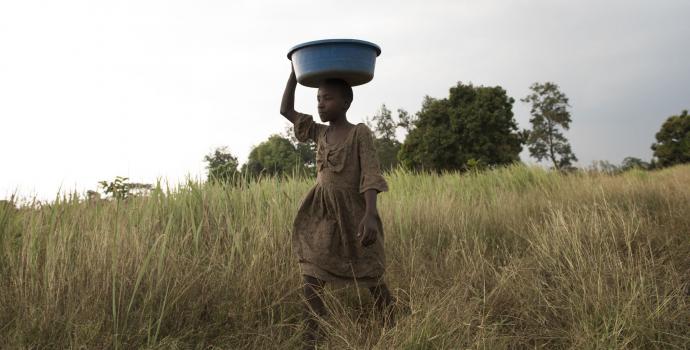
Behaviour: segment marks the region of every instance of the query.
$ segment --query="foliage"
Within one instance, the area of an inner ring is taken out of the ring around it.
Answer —
[[[398,154],[402,144],[396,139],[396,129],[400,126],[410,131],[412,120],[404,109],[398,109],[398,121],[394,120],[391,110],[388,109],[384,103],[378,111],[371,119],[366,119],[365,122],[373,132],[375,136],[374,145],[376,149],[379,162],[383,171],[388,171],[398,166]]]
[[[126,198],[129,194],[129,184],[127,183],[128,177],[117,176],[114,181],[109,182],[105,180],[98,182],[103,189],[105,193],[111,195],[117,199],[122,199]]]
[[[138,183],[128,182],[129,178],[127,177],[116,176],[115,180],[110,182],[104,180],[99,182],[106,195],[110,194],[114,198],[120,200],[128,198],[132,196],[139,195],[147,193],[152,188],[151,184]]]
[[[398,160],[397,156],[401,147],[401,143],[396,139],[375,138],[374,143],[381,170],[384,171],[388,171],[398,166]]]
[[[441,99],[426,97],[409,133],[401,148],[399,159],[407,168],[439,171],[448,170],[466,170],[470,161],[473,165],[482,164],[486,166],[504,165],[518,161],[524,137],[518,130],[512,111],[513,99],[507,96],[506,91],[499,86],[493,87],[466,85],[458,82],[456,86],[450,88],[448,97]]]
[[[406,111],[407,110],[401,109],[397,109],[398,115],[398,121],[397,125],[405,130],[406,130],[407,134],[408,134],[414,129],[416,120],[416,115],[411,114]]]
[[[571,120],[571,116],[568,110],[569,105],[567,96],[563,93],[555,83],[548,82],[544,83],[534,83],[530,88],[533,93],[520,100],[527,103],[531,103],[531,119],[532,129],[528,132],[527,143],[531,156],[540,161],[547,159],[551,161],[555,169],[566,169],[572,167],[572,162],[578,161],[569,143],[560,129],[568,130]]]
[[[296,137],[294,133],[294,126],[290,123],[288,123],[282,136],[287,139],[292,143],[300,157],[303,163],[306,174],[312,176],[316,176],[316,144],[311,140],[304,142],[300,142]]]
[[[658,166],[663,167],[686,163],[690,162],[690,117],[687,110],[683,110],[681,114],[669,117],[663,124],[659,132],[655,133],[657,142],[652,145],[652,149],[657,160]]]
[[[383,103],[378,112],[372,116],[371,121],[367,120],[367,123],[374,133],[377,138],[389,140],[393,140],[396,138],[395,131],[396,133],[397,123],[393,119],[391,110],[387,108]]]
[[[590,172],[597,173],[601,173],[611,175],[617,174],[621,172],[621,167],[618,166],[606,160],[594,160],[591,164],[587,169]]]
[[[303,175],[308,173],[308,169],[304,158],[290,140],[278,134],[273,134],[267,140],[254,147],[249,154],[247,163],[242,166],[242,172],[253,178],[263,175],[271,176],[276,175],[282,176],[289,175]]]
[[[422,174],[397,170],[386,175],[392,191],[380,194],[378,205],[384,229],[388,269],[386,280],[397,299],[398,324],[384,330],[371,310],[373,302],[366,289],[327,287],[323,296],[331,314],[324,322],[324,349],[605,349],[690,348],[690,317],[687,292],[690,251],[687,235],[690,230],[690,164],[648,173],[629,172],[616,176],[583,173],[567,174],[517,166],[470,174]],[[19,208],[0,224],[0,349],[299,349],[302,312],[301,273],[290,246],[290,228],[301,199],[313,185],[313,180],[264,178],[241,187],[209,182],[191,182],[172,190],[156,188],[149,196],[134,197],[121,203],[64,198],[43,206]]]
[[[651,166],[650,163],[646,162],[639,158],[633,157],[625,157],[620,167],[622,171],[625,171],[635,169],[640,169],[645,170],[650,169]]]
[[[214,152],[209,154],[204,157],[204,161],[208,163],[206,168],[208,170],[207,181],[214,182],[234,183],[239,180],[238,163],[238,159],[225,147],[218,147]]]

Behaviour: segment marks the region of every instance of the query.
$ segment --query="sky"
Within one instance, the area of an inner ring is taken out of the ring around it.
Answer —
[[[529,107],[520,101],[534,82],[554,81],[570,99],[572,123],[566,134],[582,167],[603,159],[618,165],[626,155],[649,160],[654,136],[665,119],[690,107],[690,1],[432,1],[179,1],[7,0],[0,4],[0,199],[12,196],[49,200],[61,192],[97,190],[99,181],[127,175],[131,181],[153,183],[158,179],[173,185],[188,178],[203,179],[207,175],[203,156],[224,145],[243,163],[253,146],[286,129],[287,122],[279,113],[279,104],[290,69],[287,50],[298,43],[327,38],[355,38],[373,42],[382,47],[373,82],[354,88],[355,99],[347,117],[353,124],[373,115],[384,102],[388,108],[418,112],[425,95],[442,99],[457,82],[503,87],[515,101],[513,111],[520,128],[529,128]],[[316,89],[297,87],[296,110],[316,115]],[[521,159],[534,163],[524,151]]]

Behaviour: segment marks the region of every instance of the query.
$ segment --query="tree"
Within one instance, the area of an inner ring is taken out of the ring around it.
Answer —
[[[366,123],[373,132],[375,136],[374,144],[381,167],[384,171],[392,169],[398,165],[398,154],[401,147],[401,143],[397,139],[395,135],[396,129],[404,123],[409,123],[409,118],[407,112],[402,109],[398,109],[398,118],[400,121],[396,122],[393,117],[391,110],[388,109],[384,103],[378,111],[371,119],[365,119]]]
[[[124,199],[128,197],[129,193],[129,186],[128,182],[129,178],[127,177],[116,176],[115,180],[110,182],[104,180],[98,182],[103,189],[106,195],[109,194],[113,197],[117,199]]]
[[[588,169],[591,172],[598,173],[602,173],[612,175],[619,173],[622,169],[614,164],[606,160],[594,160],[591,164]]]
[[[560,129],[568,130],[571,120],[571,116],[568,110],[569,105],[567,96],[559,90],[559,86],[551,82],[542,83],[535,83],[529,87],[533,92],[520,101],[531,104],[531,117],[532,130],[528,132],[527,143],[530,155],[540,161],[548,158],[553,164],[554,168],[561,169],[572,167],[572,162],[577,161],[569,143]]]
[[[393,119],[391,111],[387,108],[385,104],[383,104],[379,110],[372,118],[372,124],[374,133],[378,138],[386,139],[390,140],[395,138],[395,134],[397,123]]]
[[[449,170],[466,170],[470,167],[501,165],[508,164],[518,161],[524,137],[519,131],[512,112],[513,99],[507,96],[506,91],[499,86],[493,87],[466,85],[458,82],[456,86],[450,88],[448,98],[436,99],[426,96],[415,120],[409,124],[409,133],[403,144],[399,154],[400,161],[408,168],[438,171]]]
[[[633,157],[625,157],[620,167],[621,171],[625,171],[633,169],[649,169],[650,167],[650,163],[646,162],[639,158]]]
[[[398,115],[398,126],[401,127],[406,130],[408,135],[410,133],[413,128],[414,130],[416,120],[415,116],[408,113],[406,110],[402,109],[397,109]]]
[[[303,163],[306,173],[312,176],[316,176],[316,144],[311,140],[304,142],[300,142],[296,137],[294,133],[294,125],[288,123],[282,136],[290,141],[295,148],[301,159]]]
[[[219,147],[212,153],[205,156],[204,159],[208,164],[206,168],[208,172],[207,178],[209,182],[221,182],[228,183],[237,181],[239,173],[238,170],[238,161],[226,147]]]
[[[129,178],[127,177],[116,176],[115,180],[110,182],[104,180],[98,182],[103,189],[106,195],[109,194],[113,197],[119,200],[126,199],[135,196],[147,195],[152,188],[151,184],[129,182]]]
[[[252,149],[249,155],[247,163],[243,165],[242,172],[254,177],[261,175],[289,175],[296,171],[300,176],[306,173],[305,163],[298,151],[293,145],[290,140],[279,135],[271,135],[268,140],[261,143]]]
[[[664,167],[690,162],[690,117],[687,110],[683,110],[681,114],[669,117],[663,124],[659,132],[656,133],[656,141],[651,147],[657,160],[657,166]]]

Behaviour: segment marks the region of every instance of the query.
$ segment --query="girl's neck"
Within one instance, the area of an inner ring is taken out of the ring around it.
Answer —
[[[345,115],[344,115],[341,117],[336,119],[329,122],[329,125],[334,128],[338,128],[345,127],[352,124],[347,120],[347,119]]]

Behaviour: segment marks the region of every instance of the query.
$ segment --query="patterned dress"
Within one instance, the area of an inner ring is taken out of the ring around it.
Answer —
[[[325,136],[327,125],[314,122],[312,116],[305,114],[298,114],[294,124],[295,136],[300,141],[314,140],[317,146],[316,160],[317,174],[316,184],[302,200],[293,224],[292,243],[294,251],[298,258],[302,274],[311,276],[330,282],[355,282],[359,285],[367,287],[382,283],[385,266],[383,227],[380,218],[377,223],[379,231],[376,242],[370,246],[364,247],[356,236],[359,224],[364,216],[366,207],[364,192],[371,189],[381,192],[389,190],[387,184],[381,173],[380,167],[374,146],[372,132],[365,124],[360,123],[353,127],[341,143],[328,144]]]

